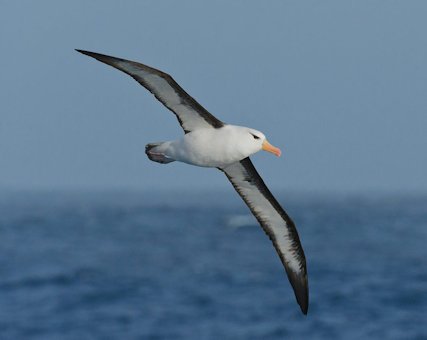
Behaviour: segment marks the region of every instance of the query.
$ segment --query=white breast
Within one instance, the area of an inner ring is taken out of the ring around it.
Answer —
[[[228,165],[246,158],[257,150],[252,151],[245,147],[246,139],[250,140],[250,136],[243,135],[240,130],[240,127],[229,125],[216,129],[199,129],[189,133],[179,140],[171,142],[166,154],[176,160],[197,166],[208,167],[218,167],[222,168]]]

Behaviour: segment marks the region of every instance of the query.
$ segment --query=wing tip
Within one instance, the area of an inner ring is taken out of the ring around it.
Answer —
[[[299,304],[301,310],[304,315],[307,315],[308,311],[309,303],[309,293],[307,276],[304,272],[304,274],[292,273],[289,278],[290,278],[290,282],[294,291],[295,296],[298,304]]]
[[[121,67],[116,63],[120,62],[124,62],[133,63],[133,62],[123,59],[99,53],[92,52],[84,50],[78,49],[74,50],[78,52],[93,58],[99,61],[118,69],[124,72],[129,74],[129,72],[127,72]]]
[[[79,49],[75,49],[75,51],[76,51],[83,54],[88,55],[90,55],[91,52],[84,50]]]
[[[297,298],[297,301],[303,314],[306,315],[307,315],[308,311],[308,305],[309,307],[308,298],[308,293],[304,298],[300,299]]]
[[[96,59],[99,59],[103,57],[108,57],[108,56],[101,54],[84,50],[78,49],[76,49],[74,50],[82,54],[92,57]]]

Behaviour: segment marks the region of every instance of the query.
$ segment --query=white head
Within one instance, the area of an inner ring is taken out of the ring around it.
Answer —
[[[272,153],[277,156],[281,156],[281,152],[279,148],[275,147],[268,142],[265,136],[262,132],[250,128],[244,127],[237,127],[236,132],[238,134],[238,138],[236,138],[236,142],[239,149],[246,157],[251,155],[261,150],[264,150]]]

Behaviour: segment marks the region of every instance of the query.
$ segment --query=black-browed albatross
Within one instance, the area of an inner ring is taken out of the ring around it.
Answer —
[[[249,156],[261,150],[266,150],[280,157],[280,150],[269,143],[263,133],[250,128],[226,124],[219,120],[210,113],[180,87],[170,75],[140,63],[82,50],[77,51],[94,58],[126,73],[132,77],[149,91],[165,106],[175,114],[185,133],[181,139],[168,142],[147,144],[146,153],[150,160],[164,164],[177,161],[204,167],[215,167],[224,172],[227,177],[249,208],[271,240],[283,264],[299,305],[303,313],[307,315],[309,296],[306,263],[304,252],[294,223],[271,193],[256,170]]]

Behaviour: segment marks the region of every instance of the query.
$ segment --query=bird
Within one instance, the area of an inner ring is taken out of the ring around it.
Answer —
[[[308,311],[309,299],[308,281],[306,259],[295,224],[278,202],[267,187],[251,161],[250,156],[259,151],[264,150],[278,156],[282,155],[280,149],[269,143],[265,135],[259,131],[251,128],[224,123],[209,112],[184,90],[169,74],[141,63],[97,53],[76,49],[76,51],[109,65],[129,75],[150,92],[168,109],[175,115],[184,132],[183,137],[177,140],[146,144],[145,152],[150,160],[162,164],[168,164],[176,161],[202,167],[216,168],[223,172],[246,204],[272,242],[275,249],[284,267],[302,313],[306,315]]]

